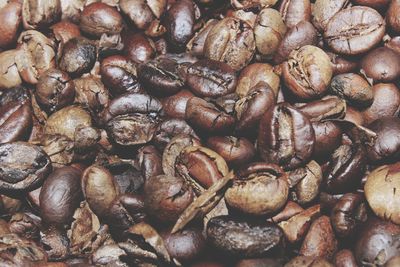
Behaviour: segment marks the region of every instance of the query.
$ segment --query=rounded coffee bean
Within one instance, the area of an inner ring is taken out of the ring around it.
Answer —
[[[356,260],[352,251],[348,249],[343,249],[339,251],[335,254],[334,261],[333,261],[336,267],[356,267],[358,266]]]
[[[313,18],[312,21],[315,27],[320,31],[325,31],[327,25],[330,19],[338,12],[345,8],[349,3],[345,0],[341,0],[332,2],[328,0],[317,0],[314,4],[312,11]]]
[[[148,2],[144,0],[121,0],[119,4],[122,12],[130,18],[137,28],[142,30],[148,28],[153,20],[161,17],[167,6],[167,1],[163,0],[151,2]]]
[[[226,203],[229,207],[242,213],[259,216],[262,215],[270,215],[279,210],[285,205],[288,197],[289,190],[288,175],[278,166],[273,164],[259,163],[252,163],[239,171],[237,177],[234,181],[232,186],[226,191],[225,196]]]
[[[17,38],[18,29],[21,23],[22,19],[21,20],[22,4],[16,0],[15,2],[10,2],[4,6],[0,8],[0,33],[2,37],[0,41],[0,48],[7,48],[15,42]]]
[[[235,72],[228,64],[221,62],[213,60],[201,60],[191,65],[187,70],[186,82],[195,95],[203,97],[217,97],[226,95],[234,92],[236,87],[237,80]]]
[[[360,6],[353,6],[355,7],[348,8],[341,11],[331,18],[326,27],[326,31],[324,33],[324,38],[328,45],[336,52],[340,54],[351,55],[357,55],[368,51],[380,42],[385,32],[385,22],[381,15],[375,10],[371,8]]]
[[[185,119],[185,116],[186,106],[189,99],[195,95],[188,90],[182,90],[177,93],[171,96],[164,98],[161,100],[165,114],[169,117],[179,119]]]
[[[194,193],[192,189],[182,178],[164,175],[157,176],[153,176],[145,182],[144,192],[145,194],[145,208],[148,214],[165,223],[168,222],[175,222],[179,216],[194,199]]]
[[[235,220],[227,216],[217,216],[219,217],[214,217],[207,223],[207,237],[210,243],[218,249],[225,253],[242,257],[258,257],[265,256],[269,254],[274,255],[282,248],[284,239],[282,231],[278,226],[268,223],[259,224],[250,222]]]
[[[123,25],[123,21],[121,16],[119,12],[114,8],[108,5],[101,2],[92,3],[84,7],[84,8],[81,14],[80,24],[80,28],[83,32],[96,37],[99,37],[104,34],[111,35],[120,33],[122,29]]]
[[[82,106],[86,108],[94,114],[101,112],[109,103],[109,92],[106,88],[102,82],[100,78],[93,75],[87,75],[89,76],[82,77],[74,80],[75,90],[75,103],[79,103]]]
[[[22,0],[22,15],[23,25],[25,29],[33,29],[46,27],[50,25],[60,19],[61,15],[61,0],[51,0],[47,1],[39,0]]]
[[[295,108],[286,103],[281,103],[269,109],[263,116],[260,122],[260,126],[258,138],[258,148],[261,158],[270,163],[275,163],[285,168],[283,169],[293,169],[306,163],[310,158],[314,150],[315,136],[311,123],[305,115]]]
[[[155,55],[155,45],[151,39],[146,37],[144,34],[136,33],[130,31],[122,34],[122,38],[124,45],[124,53],[127,59],[131,60],[132,62],[139,63],[144,63],[152,59]]]
[[[3,194],[12,195],[21,192],[31,191],[39,187],[46,178],[52,169],[51,161],[48,156],[40,147],[24,142],[14,142],[10,143],[0,144],[0,192]]]
[[[75,87],[73,82],[67,73],[60,70],[55,69],[51,69],[43,73],[39,78],[38,83],[36,87],[35,95],[38,103],[51,113],[64,107],[72,103],[74,99],[75,93]]]
[[[90,41],[81,37],[77,37],[69,40],[63,47],[62,52],[60,56],[59,67],[61,70],[65,71],[72,76],[79,76],[90,71],[93,67],[95,63],[97,55],[96,54],[96,46]]]
[[[320,97],[325,94],[332,78],[332,68],[329,56],[321,49],[314,46],[308,45],[296,50],[292,51],[289,56],[288,60],[283,67],[283,78],[286,85],[292,94],[300,98],[306,100]]]
[[[285,23],[288,27],[289,28],[291,28],[295,26],[302,21],[310,21],[311,17],[311,4],[309,0],[283,0],[280,5],[280,9],[279,9]]]
[[[190,135],[194,137],[198,137],[193,129],[187,124],[185,120],[177,119],[167,119],[158,125],[156,130],[154,134],[153,141],[156,146],[161,150],[176,136],[179,135]]]
[[[219,21],[215,19],[209,19],[205,24],[195,35],[188,43],[186,47],[187,47],[187,49],[192,55],[197,56],[203,56],[204,52],[204,44],[208,34],[215,24],[216,25]]]
[[[370,106],[373,101],[373,93],[371,85],[361,76],[353,73],[347,73],[345,74],[341,74],[334,76],[331,82],[330,88],[333,93],[346,100],[350,105],[362,107]]]
[[[71,167],[64,167],[54,170],[48,177],[42,186],[39,199],[40,201],[40,210],[42,219],[47,223],[52,224],[61,225],[70,223],[73,219],[73,215],[83,197],[80,184],[80,179],[81,173],[78,169]]]
[[[362,74],[364,72],[366,76],[370,78],[375,82],[390,82],[394,81],[400,77],[400,54],[386,47],[380,47],[370,52],[365,56],[363,58],[360,64]]]
[[[163,173],[162,166],[162,157],[158,151],[154,146],[150,145],[142,147],[138,152],[137,159],[137,160],[143,175],[144,180],[146,180],[153,176],[161,175]]]
[[[392,30],[398,34],[400,33],[400,19],[398,13],[399,15],[400,7],[400,1],[398,0],[392,0],[390,3],[390,5],[387,11],[386,18],[388,25]]]
[[[400,163],[396,163],[392,165],[384,165],[375,169],[368,175],[366,183],[364,187],[365,195],[369,205],[377,216],[385,220],[389,220],[397,224],[400,223],[399,203],[399,199],[397,195],[397,187],[400,186],[399,178],[400,176]]]

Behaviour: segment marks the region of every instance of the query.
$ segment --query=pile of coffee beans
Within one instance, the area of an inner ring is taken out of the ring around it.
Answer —
[[[93,266],[146,267],[311,267],[400,266],[400,0],[0,0],[0,266],[79,267]]]

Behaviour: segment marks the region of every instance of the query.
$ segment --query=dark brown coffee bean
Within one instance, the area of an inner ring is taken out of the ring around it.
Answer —
[[[283,66],[283,76],[285,84],[292,94],[300,98],[305,100],[317,98],[325,94],[332,78],[332,68],[330,59],[326,53],[321,49],[315,46],[307,45],[291,52],[287,61]]]
[[[142,29],[147,29],[150,25],[152,21],[158,18],[159,19],[163,13],[167,6],[167,0],[153,1],[148,2],[145,0],[122,0],[119,4],[122,12],[130,18],[137,28]]]
[[[60,0],[52,0],[48,1],[38,0],[22,0],[22,15],[23,25],[25,29],[33,29],[46,27],[60,19],[61,13],[61,4]]]
[[[313,222],[302,244],[300,249],[299,254],[304,256],[321,257],[331,259],[335,253],[337,249],[338,243],[331,225],[329,217],[325,216],[321,216]]]
[[[381,15],[375,10],[368,7],[356,6],[337,12],[328,23],[326,27],[326,31],[324,33],[324,38],[329,46],[337,53],[348,55],[357,55],[368,51],[380,42],[385,32],[385,22]]]
[[[356,260],[352,251],[348,249],[342,249],[335,254],[334,261],[333,261],[336,267],[356,267],[358,266]]]
[[[400,118],[396,117],[383,117],[376,120],[367,127],[377,134],[375,139],[372,144],[367,144],[367,152],[368,158],[371,163],[386,162],[393,162],[398,160],[400,156],[400,142],[398,134],[400,130]]]
[[[192,201],[194,197],[194,193],[192,189],[182,178],[163,175],[154,176],[147,180],[144,187],[145,199],[145,207],[148,214],[165,223],[170,222],[175,222],[179,216]]]
[[[32,110],[29,97],[28,92],[24,87],[18,87],[5,91],[0,97],[0,143],[5,143],[9,142],[27,140],[33,124],[32,119]]]
[[[310,21],[311,17],[311,4],[309,0],[285,0],[281,2],[280,8],[279,10],[285,22],[289,29],[295,26],[300,22],[303,21]]]
[[[334,75],[342,74],[352,72],[356,72],[358,68],[359,62],[356,58],[347,57],[333,53],[334,52],[327,52],[327,53],[331,60]]]
[[[186,83],[195,94],[204,97],[217,97],[229,94],[235,91],[237,81],[235,72],[228,64],[221,62],[213,60],[201,60],[191,65],[187,70],[187,76]]]
[[[155,55],[155,45],[153,41],[149,38],[142,34],[130,32],[122,33],[122,38],[124,45],[124,50],[123,48],[124,53],[128,59],[136,63],[144,63],[152,59]]]
[[[300,103],[295,105],[302,113],[309,117],[312,122],[318,122],[323,121],[327,119],[340,119],[344,117],[346,112],[346,104],[344,100],[336,96],[329,95],[321,99],[306,103]]]
[[[185,117],[189,124],[195,128],[205,132],[212,133],[229,133],[233,129],[235,122],[235,118],[231,115],[225,112],[219,107],[212,103],[197,97],[192,97],[187,101],[186,112]]]
[[[215,19],[209,19],[205,24],[195,35],[188,43],[186,47],[187,47],[187,49],[192,55],[197,56],[203,56],[204,54],[204,44],[208,34],[215,24],[216,25],[219,21]]]
[[[225,199],[229,207],[242,213],[246,214],[259,216],[262,215],[270,215],[279,210],[285,205],[288,197],[289,190],[288,175],[278,166],[273,164],[259,163],[252,163],[238,172],[237,177],[234,181],[232,186],[225,192]]]
[[[104,108],[108,106],[109,102],[109,93],[102,82],[100,78],[93,75],[87,75],[89,76],[82,77],[74,80],[75,90],[75,103],[79,103],[82,106],[86,108],[94,114],[101,112]]]
[[[50,28],[54,37],[53,37],[59,45],[58,48],[57,52],[60,53],[64,44],[70,40],[70,39],[75,38],[81,36],[81,33],[78,25],[68,21],[62,21],[52,25]]]
[[[12,143],[0,144],[0,167],[1,171],[0,180],[0,190],[2,194],[13,194],[25,191],[31,191],[38,188],[52,170],[52,166],[49,158],[46,154],[40,147],[24,142],[16,142]]]
[[[122,18],[120,14],[117,10],[110,6],[100,2],[92,3],[84,7],[81,14],[80,24],[80,28],[83,32],[88,34],[99,38],[104,34],[110,35],[117,34],[121,32],[123,26],[123,22]]]
[[[400,34],[400,19],[398,15],[400,10],[400,2],[399,0],[395,0],[390,2],[390,5],[387,11],[386,18],[388,25],[392,30],[398,34],[399,32]]]
[[[149,146],[145,146],[140,149],[137,156],[137,160],[144,178],[146,180],[153,176],[155,176],[163,174],[162,165],[162,156],[154,146],[150,145]]]
[[[263,116],[260,122],[260,126],[258,138],[258,148],[261,157],[268,162],[277,164],[284,167],[286,169],[293,169],[306,163],[310,158],[313,152],[315,140],[315,134],[309,119],[299,111],[286,103],[282,103],[268,110]]]
[[[305,210],[300,206],[300,205],[295,202],[288,200],[286,203],[286,204],[282,210],[277,214],[268,220],[269,221],[276,223],[278,223],[287,220],[296,215],[300,213]]]
[[[236,131],[244,135],[249,134],[249,130],[256,129],[260,120],[262,116],[271,106],[275,104],[275,95],[272,89],[266,82],[260,82],[249,90],[247,94],[240,99],[235,103],[235,110],[237,121],[236,127]]]
[[[194,96],[189,90],[182,90],[178,92],[178,93],[168,97],[164,98],[161,100],[165,114],[169,117],[175,118],[178,119],[185,119],[185,114],[187,102],[190,98]]]
[[[233,18],[228,17],[220,21],[212,28],[208,34],[204,44],[204,55],[210,59],[224,62],[231,66],[235,70],[239,70],[246,66],[251,60],[256,50],[256,46],[253,32],[250,26],[246,22]]]
[[[40,194],[40,208],[41,216],[46,223],[59,225],[68,224],[73,220],[73,216],[75,209],[79,207],[79,204],[83,197],[82,194],[80,182],[80,177],[81,173],[78,169],[71,167],[64,167],[55,170],[51,173],[43,184]]]
[[[345,74],[341,74],[334,76],[331,82],[330,88],[333,93],[346,100],[349,104],[354,106],[363,107],[370,106],[373,101],[373,93],[371,85],[361,76],[353,73],[349,73]]]
[[[367,208],[366,204],[363,200],[363,196],[359,194],[352,193],[348,193],[343,196],[337,203],[333,209],[331,215],[331,221],[333,228],[339,237],[344,237],[349,236],[355,233],[357,227],[359,226],[367,220]]]
[[[166,14],[165,24],[166,24],[168,40],[170,41],[175,50],[181,48],[183,48],[193,35],[195,23],[195,3],[191,0],[178,0],[170,6]]]
[[[373,217],[364,224],[362,229],[359,233],[356,242],[354,252],[357,262],[361,266],[368,265],[383,266],[391,258],[396,255],[399,255],[399,246],[400,238],[399,240],[400,227],[387,221],[384,221]]]
[[[337,148],[333,153],[329,162],[328,168],[325,173],[325,188],[328,192],[337,193],[342,193],[351,192],[356,189],[361,183],[361,179],[364,174],[366,166],[366,154],[365,149],[361,145],[355,144],[350,145],[344,144]]]
[[[212,245],[223,252],[231,255],[235,255],[243,257],[258,257],[265,256],[272,253],[277,253],[282,246],[283,239],[284,239],[282,231],[279,227],[269,223],[260,224],[235,220],[227,216],[218,216],[220,217],[215,217],[210,220],[207,225],[207,238]]]
[[[227,164],[223,157],[222,157],[213,150],[199,146],[186,146],[180,153],[175,162],[175,171],[177,175],[183,178],[186,183],[192,187],[196,194],[199,194],[227,175],[229,171]]]
[[[0,41],[0,48],[7,48],[16,42],[18,29],[21,23],[22,19],[21,20],[22,4],[16,0],[15,2],[11,2],[0,8],[0,33],[2,37]]]
[[[400,176],[400,163],[389,165],[385,165],[377,168],[370,173],[367,178],[367,181],[364,187],[365,195],[369,205],[377,216],[385,220],[389,220],[397,224],[400,222],[400,218],[398,208],[398,198],[396,195],[397,187],[400,186],[398,177]]]
[[[194,137],[199,138],[198,137],[192,128],[186,122],[186,121],[178,119],[168,119],[159,124],[154,134],[153,142],[154,142],[157,147],[162,151],[165,147],[172,139],[173,138],[178,135],[190,135]]]
[[[400,77],[400,54],[386,47],[380,47],[370,52],[365,56],[363,58],[360,63],[361,71],[363,73],[370,78],[375,82],[390,82],[394,81]]]
[[[149,95],[136,93],[128,93],[118,97],[111,101],[109,105],[102,115],[102,118],[106,125],[107,130],[111,138],[117,143],[123,145],[130,145],[143,144],[148,142],[152,139],[158,123],[162,107],[161,103],[157,100]]]
[[[73,76],[79,76],[90,71],[93,67],[95,63],[96,59],[96,46],[90,41],[83,38],[72,38],[64,45],[61,56],[60,54],[59,68]]]
[[[242,165],[249,163],[254,157],[256,153],[254,145],[248,140],[244,138],[239,138],[232,136],[216,136],[208,138],[207,143],[208,147],[216,152],[224,158],[228,165],[236,168]]]
[[[349,2],[345,0],[341,0],[332,2],[328,0],[316,0],[312,9],[312,17],[313,15],[312,21],[315,27],[320,31],[324,32],[329,21],[335,14],[348,6]]]
[[[377,119],[387,116],[398,116],[400,109],[400,92],[398,88],[395,84],[390,84],[380,83],[373,86],[372,88],[374,96],[374,100],[370,107],[367,108],[362,111],[363,116],[365,121],[365,125],[368,125]]]
[[[140,169],[141,166],[139,166],[140,162],[138,164],[134,164],[127,162],[120,161],[122,162],[117,162],[109,164],[106,164],[107,170],[111,173],[116,184],[119,189],[118,190],[121,194],[130,193],[135,193],[143,186],[145,179],[144,174],[145,170]],[[158,164],[155,161],[154,164]],[[160,166],[162,164],[159,162]]]
[[[73,82],[67,73],[60,70],[55,69],[51,69],[42,74],[39,78],[35,93],[36,99],[38,103],[51,113],[64,107],[72,103],[74,99],[75,95],[75,87]]]

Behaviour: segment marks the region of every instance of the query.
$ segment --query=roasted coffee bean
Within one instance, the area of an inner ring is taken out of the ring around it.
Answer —
[[[86,201],[93,212],[97,215],[101,217],[106,215],[113,202],[117,197],[119,193],[119,189],[117,184],[112,174],[106,169],[100,166],[92,165],[86,169],[82,175],[81,188]]]
[[[300,213],[305,210],[300,206],[300,205],[295,202],[288,200],[285,206],[278,214],[267,220],[276,223],[278,223],[287,220],[296,215]]]
[[[246,135],[247,133],[249,136],[249,130],[255,130],[262,116],[271,106],[275,104],[275,95],[272,89],[267,83],[263,82],[258,82],[254,87],[249,90],[247,94],[240,99],[235,103],[235,111],[237,120],[236,129],[239,133]]]
[[[337,13],[348,6],[349,2],[349,1],[345,0],[341,0],[332,2],[328,0],[316,0],[312,9],[312,21],[315,27],[320,31],[325,31],[327,25],[330,19]]]
[[[341,197],[333,209],[331,215],[331,220],[332,226],[338,236],[343,237],[349,236],[355,233],[357,227],[359,226],[367,220],[367,208],[366,204],[363,199],[362,195],[353,193],[348,193]]]
[[[186,122],[186,121],[178,119],[168,119],[163,121],[163,122],[159,124],[154,134],[153,141],[157,147],[161,150],[163,150],[168,143],[172,140],[172,138],[178,135],[190,135],[197,138],[198,137],[195,132]]]
[[[388,84],[380,83],[373,86],[372,88],[374,96],[374,100],[370,107],[367,108],[362,111],[363,116],[365,121],[365,125],[367,125],[379,118],[387,116],[398,116],[400,109],[400,92],[395,84]]]
[[[104,84],[113,96],[117,96],[124,93],[129,92],[140,92],[140,86],[137,77],[137,69],[135,65],[124,57],[119,55],[115,55],[106,58],[102,61],[100,67],[101,79]]]
[[[260,82],[265,82],[270,86],[274,93],[277,98],[279,89],[280,83],[279,76],[275,73],[273,68],[270,64],[264,63],[255,63],[249,65],[243,69],[239,77],[238,82],[236,89],[236,93],[241,97],[246,96],[250,90]]]
[[[307,45],[291,52],[287,61],[283,66],[283,75],[284,81],[288,89],[296,96],[304,100],[313,99],[324,95],[332,78],[332,68],[330,60],[327,54],[320,48],[313,46]]]
[[[227,175],[229,170],[226,162],[224,158],[211,149],[199,146],[186,146],[180,153],[175,162],[175,170],[177,175],[183,178],[186,183],[192,187],[196,194],[199,194],[206,189],[212,186],[213,184]]]
[[[186,184],[183,178],[164,175],[160,175],[158,176],[153,176],[145,182],[144,192],[145,194],[145,208],[148,214],[149,214],[160,221],[166,223],[175,222],[179,216],[192,201],[194,197],[194,193],[190,185]]]
[[[40,194],[40,208],[41,216],[45,223],[59,225],[69,224],[73,219],[73,215],[83,197],[80,184],[80,177],[81,173],[78,169],[71,167],[65,167],[54,170],[48,177],[43,184]]]
[[[57,52],[59,54],[66,42],[68,42],[70,39],[75,38],[81,36],[81,33],[78,25],[68,21],[61,21],[51,26],[52,34],[54,35],[53,37],[56,41],[56,43],[60,43],[59,44]]]
[[[398,184],[398,178],[400,174],[399,167],[400,167],[400,163],[396,163],[391,165],[385,165],[377,168],[370,173],[367,178],[367,181],[364,187],[365,195],[369,205],[372,209],[376,215],[385,220],[389,220],[397,224],[400,222],[400,219],[398,209],[398,199],[396,195],[397,188]]]
[[[207,143],[206,143],[208,147],[216,152],[224,158],[228,165],[236,168],[245,164],[249,163],[254,158],[256,153],[254,145],[250,141],[245,138],[239,138],[232,136],[215,136],[208,138]]]
[[[22,5],[20,2],[16,1],[15,2],[11,2],[0,8],[0,32],[2,37],[0,41],[0,48],[7,48],[16,42],[18,29],[21,23],[21,19]]]
[[[233,182],[232,187],[227,190],[225,194],[225,199],[229,207],[242,213],[246,214],[259,216],[262,215],[270,215],[279,210],[285,205],[288,197],[289,190],[288,175],[278,166],[273,164],[259,163],[254,163],[245,167],[238,172],[237,177]]]
[[[386,47],[380,47],[370,52],[365,56],[363,58],[360,63],[361,71],[363,73],[370,78],[375,82],[390,82],[394,81],[400,77],[400,54]]]
[[[106,123],[106,128],[113,141],[122,145],[134,145],[147,143],[152,139],[158,122],[162,107],[161,103],[156,99],[146,94],[134,93],[128,93],[118,97],[111,101],[109,105],[105,110],[102,116],[103,121]]]
[[[75,90],[75,103],[79,103],[82,106],[86,108],[94,114],[102,111],[109,103],[109,93],[102,82],[100,78],[92,75],[87,75],[89,76],[82,77],[74,80]]]
[[[41,219],[35,215],[31,213],[26,212],[24,213],[15,213],[11,218],[9,224],[9,229],[11,233],[17,234],[22,237],[29,239],[38,240],[40,232],[39,227],[41,223]]]
[[[20,50],[15,49],[13,50],[8,50],[0,53],[0,89],[8,89],[19,86],[22,82],[22,79],[18,71],[17,65],[16,62],[16,57],[20,57],[23,52]]]
[[[263,116],[260,122],[260,126],[258,138],[258,148],[261,158],[268,162],[277,164],[284,167],[284,169],[293,169],[306,163],[310,158],[313,152],[315,140],[315,134],[309,119],[298,110],[286,103],[282,103],[270,108]]]
[[[299,254],[304,256],[319,257],[331,259],[337,250],[338,242],[336,239],[329,217],[325,216],[321,216],[312,223],[308,232],[302,244],[300,249]]]
[[[256,45],[254,35],[250,25],[243,21],[229,17],[220,21],[212,28],[208,34],[204,44],[204,55],[210,59],[224,62],[231,66],[235,70],[239,70],[243,68],[251,61],[256,49]]]
[[[231,115],[222,110],[219,106],[200,98],[196,97],[191,97],[187,102],[185,116],[186,121],[195,128],[201,131],[212,133],[220,133],[218,134],[228,133],[234,128],[235,118]]]
[[[333,77],[330,86],[331,91],[335,94],[344,99],[351,105],[361,107],[366,107],[371,105],[373,101],[373,93],[372,88],[368,82],[363,78],[359,75],[352,73],[345,74],[341,74]]]
[[[195,21],[195,3],[191,0],[177,0],[171,6],[168,10],[166,15],[165,24],[166,24],[168,40],[170,41],[173,47],[178,48],[184,48],[186,44],[192,36],[194,31]]]
[[[399,239],[400,227],[387,221],[383,221],[374,217],[368,220],[363,226],[362,230],[358,234],[355,245],[354,253],[358,264],[362,266],[365,265],[370,265],[383,266],[392,257],[399,254]]]
[[[351,72],[355,72],[357,70],[359,63],[356,58],[348,57],[347,57],[330,52],[327,53],[331,60],[334,75],[342,74]]]
[[[324,38],[329,46],[333,50],[338,53],[348,55],[357,55],[368,51],[380,42],[385,32],[385,22],[381,15],[375,10],[369,7],[355,6],[350,8],[344,9],[331,18],[326,27],[324,34]]]
[[[9,90],[3,93],[0,97],[0,143],[12,142],[17,141],[27,140],[33,124],[32,117],[32,109],[30,103],[30,99],[27,90],[23,87],[17,87]]]
[[[84,7],[81,14],[80,24],[80,28],[83,32],[96,37],[100,37],[104,34],[111,35],[120,33],[122,29],[123,25],[122,17],[118,11],[112,7],[106,4],[99,2],[95,3],[92,3]]]
[[[107,170],[111,173],[116,184],[119,189],[118,190],[121,194],[128,193],[135,193],[143,186],[145,179],[144,174],[145,170],[141,169],[140,170],[140,166],[134,163],[121,161],[119,162],[109,164],[111,165],[106,164]],[[158,164],[155,161],[154,164]],[[161,165],[161,162],[158,163]]]
[[[396,117],[383,117],[376,120],[371,124],[368,127],[377,134],[376,138],[372,144],[367,144],[367,154],[369,161],[373,163],[384,162],[391,162],[399,160],[400,156],[400,141],[398,138],[398,134],[400,130],[400,118]]]
[[[122,12],[130,18],[137,28],[142,29],[147,29],[150,25],[153,20],[160,18],[167,6],[167,0],[153,1],[148,2],[144,0],[122,0],[119,4]]]
[[[72,76],[79,76],[90,71],[93,67],[95,63],[97,55],[96,46],[90,41],[81,37],[77,37],[69,40],[63,47],[62,52],[60,56],[59,67],[61,70],[65,71]]]
[[[136,63],[144,63],[152,59],[155,55],[155,51],[156,47],[152,39],[146,37],[144,34],[136,33],[130,31],[122,34],[122,39],[124,44],[124,48],[123,50],[125,55],[127,59]]]
[[[51,226],[53,227],[46,227],[41,233],[41,243],[47,254],[50,261],[60,261],[66,259],[69,255],[70,251],[69,250],[69,242],[68,237],[65,231],[61,229]]]
[[[254,30],[255,39],[257,50],[261,55],[266,56],[271,56],[275,53],[287,30],[287,28],[279,12],[271,8],[266,8],[261,11],[258,16]]]
[[[345,193],[357,189],[360,184],[366,168],[366,153],[364,147],[358,144],[353,144],[349,145],[345,144],[337,148],[333,153],[329,162],[328,168],[325,173],[325,188],[328,192],[335,193]]]
[[[400,1],[396,0],[392,1],[390,1],[390,5],[387,11],[386,18],[388,25],[392,30],[398,34],[399,32],[400,34],[400,20],[398,15],[400,8]]]
[[[194,96],[189,90],[182,90],[178,92],[178,93],[168,97],[164,98],[161,100],[165,114],[169,117],[179,119],[185,119],[185,114],[187,102],[190,98]]]
[[[197,56],[203,56],[204,52],[204,44],[208,34],[213,27],[213,26],[217,24],[218,20],[214,19],[209,19],[205,24],[195,35],[188,43],[186,47],[187,47],[187,49],[192,55]]]
[[[354,255],[351,250],[346,249],[342,249],[335,254],[334,261],[333,261],[336,267],[356,267],[358,266],[355,258]]]
[[[304,114],[309,117],[312,122],[319,122],[323,121],[327,119],[340,119],[344,117],[346,112],[346,104],[344,100],[338,97],[329,95],[321,99],[306,103],[300,103],[295,106]]]
[[[207,225],[207,237],[213,246],[225,253],[226,253],[243,257],[261,257],[275,252],[276,253],[282,248],[284,236],[280,228],[270,223],[264,223],[260,224],[236,220],[227,216],[219,216],[211,219]]]
[[[304,21],[310,21],[311,17],[311,4],[309,0],[285,0],[281,2],[280,9],[279,9],[282,16],[284,20],[286,25],[290,28],[296,26],[299,22]]]
[[[236,76],[234,71],[228,64],[221,62],[213,60],[201,60],[191,65],[187,70],[187,77],[186,82],[187,84],[193,92],[195,94],[202,97],[217,97],[229,94],[234,92],[236,85],[237,81]]]
[[[343,119],[351,122],[357,125],[359,125],[361,126],[365,124],[363,114],[358,110],[349,106],[346,109],[346,115]]]
[[[153,176],[161,175],[163,173],[162,166],[162,156],[154,146],[150,145],[149,146],[145,146],[140,149],[137,156],[137,160],[144,178],[146,180]]]
[[[51,0],[47,1],[39,0],[22,0],[22,15],[23,25],[25,29],[34,29],[46,27],[55,22],[61,17],[61,0]]]
[[[0,190],[2,194],[13,195],[20,192],[27,191],[31,191],[39,187],[51,171],[52,167],[49,157],[46,154],[40,147],[24,142],[13,142],[0,145],[0,167],[1,173]]]
[[[39,78],[35,93],[36,99],[38,103],[51,113],[64,107],[72,103],[74,99],[75,95],[75,87],[73,82],[67,73],[60,70],[55,69],[51,69],[42,74]]]

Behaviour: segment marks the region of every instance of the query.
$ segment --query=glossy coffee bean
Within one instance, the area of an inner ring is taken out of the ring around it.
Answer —
[[[17,87],[4,92],[0,97],[0,143],[27,140],[33,124],[32,117],[32,108],[30,102],[30,98],[27,90],[23,87]]]
[[[133,62],[138,63],[144,63],[152,59],[155,55],[155,45],[153,41],[145,36],[144,34],[136,33],[130,31],[122,34],[122,40],[124,44],[124,48],[123,50],[126,58]]]
[[[40,208],[41,216],[46,223],[60,225],[67,224],[73,219],[72,217],[82,198],[82,193],[80,185],[80,178],[81,172],[75,168],[71,167],[64,167],[55,170],[51,173],[43,184],[40,194]]]
[[[151,22],[155,19],[160,18],[167,6],[167,1],[164,0],[148,2],[144,0],[122,0],[120,3],[120,7],[122,12],[130,18],[137,28],[142,29],[146,29],[150,26]]]
[[[340,54],[351,55],[357,55],[368,51],[380,42],[385,32],[385,22],[381,15],[375,10],[369,7],[355,6],[336,13],[328,23],[326,27],[326,31],[324,33],[324,38],[331,49]]]
[[[267,255],[278,251],[282,246],[283,238],[283,234],[279,227],[269,223],[260,224],[235,220],[227,216],[218,216],[220,217],[215,217],[210,220],[207,226],[207,237],[213,246],[225,253],[245,257],[258,257]]]
[[[309,160],[313,152],[315,140],[315,135],[311,124],[308,118],[295,108],[286,103],[278,104],[274,107],[269,109],[263,116],[260,122],[260,126],[258,138],[258,148],[261,158],[268,162],[277,164],[284,167],[284,169],[293,169],[300,166]]]
[[[187,73],[186,84],[189,86],[193,93],[201,97],[217,97],[229,94],[235,91],[237,81],[235,72],[228,64],[221,62],[213,60],[200,60],[192,65],[187,69]]]
[[[53,112],[62,108],[72,103],[74,99],[75,95],[75,87],[73,82],[67,73],[60,70],[55,69],[51,69],[42,74],[39,78],[35,93],[36,99],[40,105],[50,112]]]
[[[360,64],[361,70],[369,78],[373,79],[374,83],[379,82],[390,82],[394,81],[400,77],[400,55],[394,51],[386,47],[380,47],[370,52],[365,56],[363,58]]]
[[[179,119],[185,119],[185,116],[186,106],[189,99],[194,96],[192,92],[184,89],[173,95],[162,99],[161,101],[163,106],[163,109],[165,113],[168,117]]]
[[[311,17],[311,4],[309,0],[285,0],[281,2],[280,8],[279,10],[284,20],[286,25],[290,28],[296,26],[299,22],[304,21],[310,21]]]
[[[13,142],[0,145],[0,158],[1,156],[0,165],[0,169],[2,170],[0,178],[0,190],[2,194],[13,195],[20,192],[32,191],[40,186],[52,170],[52,165],[48,156],[40,147],[24,142]]]
[[[157,147],[161,150],[176,136],[179,135],[189,135],[194,137],[198,137],[194,130],[186,123],[186,121],[178,119],[168,119],[163,121],[163,122],[159,124],[154,134],[153,141]]]
[[[225,199],[229,207],[242,213],[246,214],[259,216],[262,215],[270,215],[279,210],[285,205],[288,197],[289,188],[288,177],[284,171],[278,166],[273,164],[259,163],[252,163],[240,170],[237,175],[238,177],[234,181],[232,187],[227,190],[225,194]]]
[[[333,2],[332,2],[328,0],[316,0],[312,9],[312,21],[315,27],[320,31],[325,31],[327,25],[330,19],[337,13],[343,9],[346,8],[349,3],[345,0],[341,0]]]
[[[204,53],[204,44],[208,34],[215,24],[216,25],[219,21],[215,19],[209,19],[205,24],[193,37],[188,43],[186,47],[187,49],[192,55],[197,56],[202,56]]]
[[[345,74],[341,74],[334,76],[332,80],[330,85],[330,89],[333,93],[346,100],[350,105],[355,106],[362,107],[366,107],[371,105],[373,101],[373,92],[371,86],[364,78],[359,75],[352,73],[347,73]]]
[[[22,20],[21,16],[22,8],[22,4],[16,1],[15,2],[11,2],[0,8],[0,32],[2,36],[0,43],[0,48],[7,48],[15,42],[17,38],[17,32]]]
[[[149,146],[145,146],[140,149],[137,156],[138,163],[140,166],[141,171],[143,175],[143,178],[146,180],[153,176],[161,175],[163,173],[162,166],[162,156],[154,146],[150,145]]]
[[[398,209],[398,199],[396,195],[398,185],[398,178],[397,178],[400,174],[399,170],[400,164],[396,163],[391,165],[384,165],[375,169],[368,175],[366,185],[365,183],[364,189],[366,198],[370,206],[376,215],[381,218],[385,220],[389,220],[397,224],[400,222],[400,219]]]
[[[82,10],[80,22],[80,28],[83,32],[96,37],[99,37],[104,34],[111,35],[120,33],[122,29],[123,25],[122,17],[118,11],[112,7],[103,3],[99,2],[97,3],[93,3],[88,5]]]

